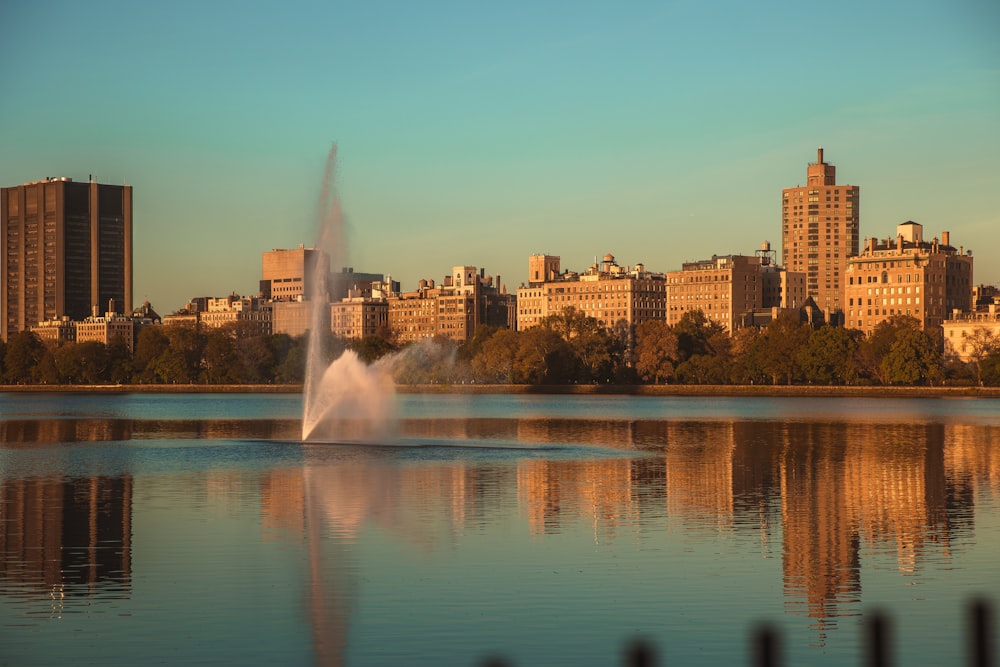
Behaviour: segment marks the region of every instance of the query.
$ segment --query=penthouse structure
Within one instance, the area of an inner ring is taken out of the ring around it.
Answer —
[[[647,271],[641,262],[632,267],[618,265],[613,254],[607,253],[600,262],[595,261],[585,272],[560,271],[560,256],[534,255],[529,258],[529,283],[517,289],[517,329],[522,330],[535,326],[546,317],[572,308],[598,320],[606,329],[621,324],[631,327],[648,320],[662,319],[666,318],[666,280],[664,274]]]
[[[127,313],[132,306],[132,186],[76,182],[61,176],[0,189],[0,236],[3,246],[0,256],[0,339],[6,340],[10,336],[38,324],[67,316],[73,320],[82,320],[90,315],[92,307],[114,301]]]
[[[847,326],[870,334],[876,325],[890,317],[902,315],[916,318],[924,329],[939,328],[955,310],[961,313],[970,311],[972,302],[973,260],[971,252],[951,245],[949,232],[943,232],[941,238],[926,242],[923,237],[923,226],[913,221],[908,221],[897,226],[896,238],[868,239],[862,253],[848,260],[846,268],[845,300]]]
[[[859,186],[836,183],[836,167],[825,162],[823,148],[818,148],[817,162],[807,166],[807,185],[782,190],[782,263],[789,271],[804,272],[807,277],[807,293],[821,309],[829,313],[843,310],[843,289],[847,258],[858,254],[860,245],[859,228]]]
[[[461,342],[473,336],[477,327],[484,325],[511,329],[515,324],[516,302],[515,295],[507,294],[504,287],[481,269],[471,266],[456,266],[440,286],[435,286],[434,280],[420,280],[417,290],[391,295],[388,299],[389,326],[402,343],[413,342],[439,335]]]

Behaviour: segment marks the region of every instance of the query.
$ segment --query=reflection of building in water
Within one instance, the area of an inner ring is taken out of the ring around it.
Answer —
[[[948,559],[955,533],[971,526],[973,497],[961,473],[946,465],[946,425],[934,424],[868,423],[790,423],[783,427],[781,466],[785,595],[806,599],[807,613],[825,626],[828,619],[837,615],[838,604],[859,601],[861,588],[859,547],[863,540],[876,558],[881,550],[893,555],[901,572],[920,572],[922,562],[933,551],[935,560]],[[969,471],[968,476],[975,477],[982,473]]]
[[[993,497],[1000,496],[1000,448],[996,447],[996,443],[1000,443],[1000,427],[992,425],[947,424],[944,429],[944,463],[948,479],[957,487],[960,480],[963,487],[951,490],[949,502],[955,504],[957,496],[961,496],[971,505],[972,499],[988,489]],[[995,446],[984,446],[984,443],[990,443]]]
[[[782,452],[779,466],[782,492],[783,564],[786,597],[805,598],[808,616],[820,619],[819,628],[826,626],[825,619],[836,615],[835,605],[846,602],[857,602],[860,598],[858,518],[849,503],[855,495],[847,486],[845,452],[846,423],[799,423],[791,422],[782,430]]]
[[[133,424],[132,420],[112,419],[36,419],[32,420],[0,420],[0,446],[8,447],[15,445],[51,443],[87,442],[126,440],[132,438]]]
[[[851,450],[847,459],[847,478],[852,504],[856,506],[863,537],[872,545],[887,543],[894,545],[900,571],[912,572],[917,568],[917,558],[930,546],[940,548],[944,556],[949,556],[950,540],[949,519],[947,515],[942,424],[885,424],[862,423],[850,426],[850,433],[847,437]]]
[[[739,527],[754,527],[762,530],[761,538],[766,542],[770,538],[769,527],[779,523],[781,509],[780,504],[780,450],[777,445],[782,441],[780,434],[786,426],[780,422],[754,422],[741,421],[733,423],[733,506],[734,520]]]
[[[596,538],[613,534],[619,525],[637,525],[639,508],[633,488],[633,465],[639,462],[622,458],[561,461],[526,459],[517,464],[517,479],[519,504],[526,508],[531,534],[559,533],[564,522],[585,519],[592,522]]]
[[[696,520],[700,526],[709,527],[704,521],[705,517],[714,517],[714,530],[728,530],[732,528],[733,516],[733,467],[734,433],[732,422],[668,422],[666,458],[666,496],[668,513],[672,517]]]
[[[262,530],[265,539],[303,534],[305,528],[304,495],[304,483],[302,468],[290,468],[288,469],[273,469],[261,479],[261,504]]]
[[[0,579],[25,584],[27,588],[48,592],[58,591],[62,595],[86,594],[98,587],[117,586],[124,595],[131,590],[131,519],[132,479],[128,477],[92,477],[70,479],[32,478],[3,481],[0,485],[0,504],[3,508],[3,520],[0,524]]]

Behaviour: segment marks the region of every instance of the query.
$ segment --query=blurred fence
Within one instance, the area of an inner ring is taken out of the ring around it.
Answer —
[[[976,600],[968,605],[965,638],[955,637],[954,658],[948,665],[967,665],[971,667],[996,667],[995,639],[996,633],[991,605],[986,600]],[[880,611],[865,615],[862,653],[857,664],[866,667],[891,667],[897,664],[893,657],[892,623],[889,617]],[[770,625],[761,625],[753,632],[748,663],[753,667],[781,667],[786,664],[783,660],[780,634]],[[645,640],[635,640],[628,645],[623,653],[621,665],[628,667],[667,667],[668,661],[660,659],[656,646]],[[492,657],[483,662],[481,667],[514,667],[503,658]]]

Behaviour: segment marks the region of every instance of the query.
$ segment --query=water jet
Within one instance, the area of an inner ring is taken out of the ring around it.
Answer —
[[[306,295],[309,323],[303,401],[302,440],[344,443],[383,443],[394,438],[396,429],[395,388],[387,367],[380,364],[368,366],[350,349],[331,362],[327,344],[330,301],[330,266],[344,266],[348,255],[343,216],[334,183],[337,149],[335,143],[328,154],[317,216],[316,255],[306,287]]]

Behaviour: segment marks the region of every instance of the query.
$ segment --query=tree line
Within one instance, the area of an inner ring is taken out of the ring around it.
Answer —
[[[984,333],[969,340],[973,357],[968,363],[944,356],[942,341],[921,330],[918,320],[900,315],[879,324],[871,335],[827,324],[815,327],[800,321],[795,313],[784,313],[761,329],[746,327],[731,334],[699,311],[688,312],[675,324],[652,320],[630,329],[624,322],[608,330],[578,310],[567,309],[524,331],[480,327],[472,338],[460,344],[441,336],[417,344],[399,345],[388,329],[358,341],[340,340],[329,334],[327,363],[349,348],[367,363],[385,364],[400,384],[459,383],[550,385],[561,384],[757,384],[886,385],[980,384],[1000,386],[1000,339]],[[178,326],[141,328],[131,353],[125,342],[47,343],[31,332],[21,332],[0,345],[0,381],[9,384],[297,384],[304,381],[307,339],[284,334],[258,335],[251,329],[234,325],[213,329]]]

